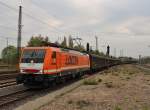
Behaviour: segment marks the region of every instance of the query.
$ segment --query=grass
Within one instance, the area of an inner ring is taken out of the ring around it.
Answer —
[[[98,85],[101,81],[102,83],[102,79],[98,78],[100,79],[93,78],[91,79],[85,79],[83,82],[84,85]]]
[[[75,104],[80,108],[86,107],[87,106],[91,104],[90,102],[85,100],[81,100],[77,101],[70,100],[66,103],[71,104]]]
[[[84,100],[72,101],[74,100],[70,100],[66,103],[71,104],[76,104],[78,109],[80,109],[84,107],[88,106],[92,103],[91,102]]]
[[[80,100],[76,102],[76,104],[78,107],[80,109],[84,107],[86,107],[90,105],[91,103],[87,101],[83,100]]]
[[[116,106],[114,110],[122,110],[121,107],[117,106]]]
[[[66,103],[71,104],[73,104],[73,102],[74,101],[70,100]]]
[[[145,106],[144,105],[143,110],[150,110],[149,107]]]
[[[112,82],[106,82],[104,83],[107,88],[112,88],[113,86]]]
[[[101,80],[99,77],[98,82],[102,82],[102,78]]]
[[[126,78],[127,80],[131,79],[128,75]]]
[[[129,102],[129,98],[127,97],[125,97],[124,100],[125,102]]]
[[[114,76],[118,76],[120,75],[116,72],[113,72],[112,75]]]

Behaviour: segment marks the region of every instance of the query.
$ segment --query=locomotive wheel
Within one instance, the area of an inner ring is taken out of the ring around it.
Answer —
[[[45,80],[43,84],[45,88],[48,88],[49,87],[49,83],[46,81]]]
[[[51,84],[54,88],[57,84],[55,81],[52,81]]]
[[[66,78],[64,77],[61,78],[61,83],[65,83],[66,82]]]

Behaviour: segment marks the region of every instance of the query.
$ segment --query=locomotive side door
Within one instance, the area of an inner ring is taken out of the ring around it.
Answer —
[[[61,67],[61,56],[60,52],[56,52],[56,68],[58,73]]]
[[[50,72],[56,72],[57,67],[56,64],[57,63],[56,60],[57,59],[56,55],[56,51],[54,51],[52,52],[51,61],[52,59],[51,64],[51,69],[52,71]]]

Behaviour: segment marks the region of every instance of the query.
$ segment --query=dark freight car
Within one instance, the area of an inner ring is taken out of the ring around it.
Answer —
[[[108,67],[119,64],[121,62],[117,59],[111,58],[99,56],[97,55],[90,54],[90,66],[92,71],[95,71]]]

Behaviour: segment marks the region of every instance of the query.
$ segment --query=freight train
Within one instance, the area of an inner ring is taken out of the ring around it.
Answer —
[[[20,60],[20,73],[18,77],[16,79],[18,84],[22,83],[26,86],[31,87],[42,86],[46,87],[50,85],[52,83],[61,81],[65,79],[79,77],[85,74],[90,72],[94,72],[104,68],[120,64],[120,60],[111,58],[98,56],[96,55],[90,54],[87,52],[81,52],[76,50],[52,46],[47,46],[45,47],[26,47],[22,49],[22,52]]]

